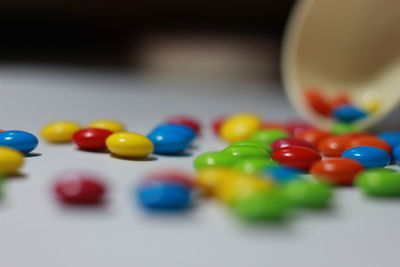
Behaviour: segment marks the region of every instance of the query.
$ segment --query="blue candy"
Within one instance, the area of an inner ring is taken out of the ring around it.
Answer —
[[[393,148],[400,144],[400,131],[386,131],[381,133],[380,133],[376,136],[381,139],[382,139],[386,142]]]
[[[27,154],[33,150],[35,149],[38,144],[38,139],[33,134],[23,131],[11,130],[13,131],[8,131],[0,132],[0,146],[5,146],[10,147],[19,151],[22,153]]]
[[[341,105],[333,111],[333,117],[337,120],[341,122],[353,122],[364,118],[367,117],[367,113],[364,111],[356,107],[349,105]]]
[[[184,186],[175,183],[157,182],[146,184],[139,186],[136,196],[138,201],[141,206],[147,209],[152,210],[182,210],[188,208],[190,205],[190,189]]]
[[[153,143],[155,147],[154,153],[157,154],[167,154],[165,155],[181,154],[185,151],[189,144],[186,137],[178,134],[173,131],[166,131],[162,129],[154,131],[147,135],[147,136]]]
[[[384,150],[376,147],[370,146],[357,146],[359,147],[354,147],[346,150],[342,153],[342,157],[352,159],[358,161],[365,168],[373,168],[384,167],[390,164],[391,158],[389,154]]]
[[[395,162],[398,163],[400,162],[400,145],[398,145],[394,147],[392,151],[392,155]]]
[[[151,132],[157,132],[161,131],[163,132],[174,133],[182,137],[183,139],[184,137],[187,143],[188,143],[192,142],[195,138],[196,136],[196,132],[191,128],[183,125],[175,124],[162,124],[158,126]]]
[[[285,183],[294,180],[300,179],[299,173],[300,175],[302,171],[295,169],[286,167],[278,166],[272,166],[265,169],[264,173],[270,176],[277,182],[281,183]]]

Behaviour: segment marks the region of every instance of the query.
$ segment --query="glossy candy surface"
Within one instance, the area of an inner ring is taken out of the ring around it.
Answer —
[[[122,132],[116,132],[109,136],[106,140],[106,144],[108,149],[114,154],[123,157],[142,158],[147,156],[153,152],[154,146],[152,142],[146,137],[142,135],[136,133]]]
[[[106,149],[106,140],[113,132],[109,130],[104,129],[90,128],[85,128],[87,129],[82,129],[74,133],[72,137],[73,142],[77,145],[78,148],[82,150],[95,151],[100,151]]]
[[[391,153],[391,146],[383,140],[379,138],[372,136],[361,136],[359,137],[353,138],[348,144],[347,148],[349,148],[361,146],[371,146],[383,149],[384,150],[388,153]]]
[[[230,142],[234,142],[246,140],[250,138],[250,136],[260,129],[261,125],[261,119],[257,115],[249,113],[243,113],[239,114],[236,114],[227,118],[221,127],[221,136],[225,141]]]
[[[400,145],[398,145],[395,147],[394,148],[392,152],[392,155],[395,162],[398,163],[400,162]]]
[[[155,147],[154,152],[156,154],[172,155],[181,154],[185,152],[189,145],[188,139],[184,136],[172,131],[166,131],[161,129],[159,130],[155,130],[146,136],[151,140]]]
[[[300,170],[291,168],[279,166],[270,166],[264,169],[264,174],[268,175],[268,176],[272,177],[273,181],[277,182],[278,183],[286,183],[293,180],[301,179],[299,175],[302,174]]]
[[[70,121],[58,121],[51,123],[43,127],[41,131],[42,136],[49,142],[54,143],[63,143],[70,142],[72,141],[72,137],[74,133],[81,129],[80,125],[74,122]]]
[[[186,116],[180,115],[182,116],[174,116],[168,117],[165,121],[166,123],[171,124],[176,124],[183,125],[189,127],[194,130],[196,134],[200,134],[199,133],[201,129],[201,125],[199,121],[195,118],[194,117]]]
[[[331,129],[331,132],[336,135],[340,135],[350,133],[355,133],[360,132],[364,129],[362,127],[357,124],[353,123],[346,123],[340,122],[334,124]]]
[[[356,175],[365,168],[359,163],[355,160],[350,159],[346,158],[332,158],[328,159],[325,159],[315,162],[310,169],[310,173],[314,175],[316,179],[325,182],[338,185],[352,185]]]
[[[324,97],[319,91],[323,91],[319,88],[310,87],[312,88],[307,88],[305,94],[305,100],[308,104],[310,109],[321,116],[328,117],[330,116],[332,111],[332,107],[331,105]]]
[[[296,135],[296,139],[297,138],[301,139],[311,144],[315,147],[317,147],[318,143],[319,142],[328,137],[332,136],[332,134],[326,131],[318,129],[312,128],[311,128],[303,131]]]
[[[196,170],[200,170],[207,167],[230,167],[234,165],[238,160],[238,159],[230,154],[226,153],[218,152],[208,152],[210,153],[205,153],[198,156],[194,161],[194,166]]]
[[[289,137],[289,133],[285,130],[274,129],[270,129],[268,130],[260,130],[256,132],[252,135],[250,139],[256,141],[258,141],[266,144],[270,144],[276,140],[284,138]]]
[[[0,146],[7,146],[19,151],[24,154],[28,154],[30,152],[35,149],[38,144],[38,139],[33,134],[23,131],[19,131],[13,130],[11,131],[6,131],[0,132]]]
[[[193,188],[194,186],[194,182],[191,176],[183,171],[171,169],[164,169],[166,170],[161,170],[153,171],[149,173],[146,174],[143,181],[142,180],[142,185],[145,185],[150,184],[156,182],[162,182],[175,183],[179,184],[188,188]]]
[[[298,147],[294,146],[292,147],[288,147],[277,150],[272,154],[272,159],[278,162],[284,166],[287,167],[304,170],[308,170],[314,162],[322,159],[319,153],[313,149],[306,147]]]
[[[54,191],[59,200],[65,203],[70,204],[98,204],[103,202],[106,191],[106,187],[101,178],[96,175],[92,174],[73,172],[69,172],[71,173],[66,173],[59,176],[54,187]]]
[[[220,152],[225,153],[241,159],[260,158],[265,158],[265,159],[270,157],[270,154],[264,149],[259,147],[249,146],[244,146],[239,145],[241,146],[229,146]]]
[[[13,175],[18,174],[19,169],[23,166],[24,162],[24,155],[20,152],[14,149],[13,148],[0,146],[0,172],[7,175]]]
[[[354,147],[346,150],[342,153],[342,157],[345,158],[353,159],[359,162],[365,168],[374,168],[383,167],[387,166],[390,162],[391,158],[389,154],[384,150],[376,147],[370,146],[357,146],[359,147]]]
[[[310,208],[318,208],[327,206],[331,201],[333,194],[332,189],[329,185],[322,183],[314,181],[302,180],[295,180],[286,184],[283,189],[283,192],[293,206],[296,206]]]
[[[317,146],[318,151],[324,155],[326,157],[340,157],[343,152],[347,149],[348,144],[351,140],[351,138],[346,136],[331,136],[320,141]]]
[[[196,132],[191,128],[187,126],[179,124],[161,124],[154,128],[151,133],[153,133],[171,136],[171,135],[175,135],[177,136],[183,141],[187,144],[191,143],[196,137]]]
[[[246,173],[252,174],[256,174],[260,173],[264,169],[268,167],[277,166],[277,165],[278,164],[270,159],[254,158],[256,159],[247,159],[240,161],[234,166],[234,170]]]
[[[354,122],[367,117],[367,113],[364,111],[354,106],[350,105],[341,105],[334,110],[332,115],[335,119],[341,122],[345,122],[349,123]]]
[[[400,196],[400,173],[394,170],[390,169],[370,169],[363,172],[359,173],[356,179],[356,185],[365,193],[369,195],[382,196]]]
[[[99,119],[101,120],[96,120],[91,122],[88,124],[88,128],[92,128],[105,129],[114,132],[120,132],[125,131],[126,128],[124,124],[116,120],[106,119]]]
[[[381,139],[387,143],[393,148],[398,145],[400,145],[400,131],[384,131],[386,132],[382,132],[378,134],[377,133],[377,137]]]
[[[263,149],[270,153],[272,152],[272,149],[270,145],[268,144],[257,141],[251,140],[247,140],[243,141],[240,141],[232,143],[230,146],[247,146],[258,147]]]
[[[273,150],[277,150],[282,148],[294,146],[302,146],[311,148],[315,148],[311,144],[301,139],[291,137],[287,137],[287,138],[278,139],[271,144],[271,146]]]

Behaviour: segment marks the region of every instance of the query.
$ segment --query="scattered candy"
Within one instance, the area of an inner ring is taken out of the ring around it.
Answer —
[[[159,125],[155,128],[153,130],[150,134],[154,133],[158,134],[158,133],[162,134],[175,135],[179,136],[186,144],[190,144],[196,137],[196,132],[191,128],[187,126],[178,124],[163,124]]]
[[[360,109],[354,106],[350,105],[342,105],[338,107],[333,111],[333,117],[337,120],[341,122],[344,122],[351,123],[367,117],[367,113]]]
[[[288,147],[277,150],[272,154],[272,159],[278,162],[282,165],[286,167],[298,169],[303,170],[308,170],[313,163],[321,159],[321,157],[319,153],[313,149],[306,147],[294,146],[292,147]]]
[[[314,128],[310,128],[300,132],[300,133],[295,136],[295,137],[303,140],[311,144],[315,147],[317,147],[318,143],[324,139],[329,137],[333,135],[332,134],[326,131]]]
[[[167,169],[165,170],[154,171],[152,172],[147,174],[142,182],[143,186],[145,184],[150,184],[154,182],[161,182],[176,183],[191,189],[195,186],[193,180],[190,175],[182,171],[178,170]]]
[[[271,157],[270,156],[270,155],[267,151],[262,148],[259,147],[239,145],[240,146],[230,146],[222,150],[221,152],[224,153],[228,154],[241,159],[246,159],[259,158],[263,159]]]
[[[271,177],[275,182],[280,183],[286,183],[290,181],[300,179],[300,176],[301,172],[300,170],[291,168],[279,166],[267,166],[269,167],[265,168],[264,173]]]
[[[206,153],[199,156],[194,160],[194,166],[196,170],[200,170],[207,167],[230,167],[237,163],[237,158],[227,153],[217,152],[212,152],[210,153]]]
[[[72,137],[72,139],[75,144],[78,148],[82,150],[95,151],[101,151],[106,149],[106,140],[113,132],[109,130],[105,129],[95,128],[85,128],[87,129],[82,129],[74,133]]]
[[[244,141],[240,141],[232,143],[230,146],[247,146],[258,147],[263,149],[270,153],[272,152],[272,149],[270,145],[268,144],[257,141],[251,140],[248,140]]]
[[[295,180],[286,184],[283,189],[284,194],[292,205],[294,206],[310,208],[319,208],[328,206],[330,203],[333,195],[332,188],[328,185],[324,183],[314,181],[302,180]]]
[[[273,129],[269,129],[271,130],[260,130],[254,133],[250,138],[250,140],[258,141],[262,143],[269,144],[270,144],[279,139],[289,137],[289,133],[285,130]]]
[[[400,145],[398,145],[395,147],[394,148],[392,152],[392,155],[395,162],[398,163],[400,162]]]
[[[225,141],[230,142],[234,142],[246,140],[258,130],[260,129],[261,125],[261,119],[256,115],[249,113],[241,113],[243,114],[238,114],[231,116],[225,120],[221,127],[221,136]]]
[[[108,130],[112,132],[120,132],[125,131],[125,127],[126,128],[124,124],[116,120],[104,119],[100,119],[102,120],[96,120],[89,123],[87,127],[89,128],[93,128],[104,129]]]
[[[259,174],[261,173],[263,169],[275,166],[277,166],[277,163],[276,163],[270,159],[256,158],[252,158],[254,159],[247,159],[240,161],[234,166],[234,170],[241,172],[252,174]]]
[[[377,147],[369,146],[357,146],[359,147],[354,147],[346,150],[342,153],[342,157],[356,160],[365,168],[374,168],[383,167],[387,166],[390,162],[391,158],[389,154],[384,150]]]
[[[18,174],[20,168],[23,166],[24,162],[24,155],[20,152],[12,148],[8,147],[0,146],[0,173],[2,173],[9,176]]]
[[[315,148],[311,144],[301,139],[290,137],[286,138],[278,139],[271,144],[271,146],[274,151],[282,148],[294,146],[302,146],[311,148]]]
[[[394,170],[390,169],[370,169],[362,172],[356,177],[356,184],[365,194],[379,196],[400,196],[400,173]]]
[[[362,127],[357,124],[353,123],[345,123],[341,122],[343,123],[337,123],[333,124],[332,129],[331,127],[331,132],[336,135],[340,135],[350,133],[357,133],[362,131],[363,130]]]
[[[390,145],[392,149],[398,145],[400,145],[400,131],[387,131],[377,134],[377,137],[381,139]]]
[[[340,157],[343,152],[347,149],[348,144],[351,140],[351,138],[346,136],[332,136],[324,139],[319,142],[318,143],[317,148],[320,153],[326,157]]]
[[[118,156],[125,157],[138,158],[142,158],[147,156],[153,152],[154,146],[152,142],[146,137],[142,135],[136,133],[122,132],[116,132],[109,136],[106,140],[106,144],[108,149],[114,154]]]
[[[321,181],[333,184],[340,185],[352,185],[356,175],[365,168],[361,165],[358,161],[346,158],[332,158],[328,159],[325,159],[315,162],[310,169],[310,173],[314,175],[315,178]]]
[[[236,174],[237,173],[228,168],[214,167],[207,167],[209,168],[204,168],[200,170],[195,178],[195,183],[205,194],[210,195],[215,195],[215,191],[217,187],[218,187],[222,180],[231,179],[235,179],[233,178]]]
[[[354,138],[348,143],[347,148],[349,148],[361,146],[371,146],[383,149],[384,150],[388,153],[390,154],[391,152],[391,146],[383,140],[379,138],[372,136],[360,136]]]
[[[36,148],[38,144],[38,139],[32,134],[24,131],[20,131],[14,130],[12,131],[6,131],[0,132],[0,146],[6,146],[14,149],[19,151],[24,154],[27,154]]]
[[[146,136],[151,140],[155,147],[154,152],[155,154],[168,155],[172,155],[183,154],[190,144],[185,137],[174,132],[161,130],[155,130]]]
[[[58,121],[47,125],[42,129],[41,133],[42,135],[48,142],[53,143],[62,143],[71,142],[73,134],[79,130],[80,130],[81,126],[78,124],[74,122],[70,121]]]
[[[189,127],[195,131],[198,135],[201,129],[201,125],[200,122],[196,119],[192,117],[186,116],[171,116],[173,117],[169,117],[166,119],[166,123],[171,124],[176,124],[183,125]]]
[[[321,116],[328,117],[330,116],[332,111],[332,107],[330,103],[326,100],[322,94],[320,93],[321,89],[317,88],[307,88],[305,94],[305,100],[313,111]]]

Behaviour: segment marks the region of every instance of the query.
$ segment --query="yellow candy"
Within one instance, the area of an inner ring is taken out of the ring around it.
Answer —
[[[5,174],[8,175],[12,175],[17,174],[19,169],[23,166],[24,162],[24,155],[18,151],[14,149],[8,147],[4,147],[0,146],[0,172]]]
[[[369,113],[373,113],[377,111],[379,109],[380,105],[379,97],[375,91],[369,91],[365,93],[364,93],[361,99],[363,109],[364,109]]]
[[[101,120],[96,120],[89,123],[88,126],[90,128],[96,128],[105,129],[109,130],[113,132],[121,132],[125,130],[125,125],[118,121],[115,120],[111,120],[103,119]]]
[[[262,191],[267,191],[273,188],[273,184],[269,180],[255,176],[241,173],[237,175],[232,179],[225,179],[219,183],[216,189],[216,196],[223,202],[227,204],[231,204],[235,199],[241,198],[249,195],[255,192]]]
[[[106,144],[108,149],[113,153],[119,156],[126,157],[136,157],[138,158],[145,157],[154,151],[154,146],[150,139],[142,135],[135,133],[123,132],[119,132],[111,135],[106,139]]]
[[[251,135],[255,132],[260,129],[261,125],[261,119],[257,116],[253,114],[249,113],[243,113],[241,114],[237,114],[230,117],[225,121],[221,127],[221,135],[224,140],[228,142],[234,142],[241,141],[249,139]]]
[[[233,179],[237,173],[227,168],[206,168],[201,170],[195,178],[195,182],[198,187],[203,190],[205,194],[213,195],[215,194],[215,190],[216,188],[222,180]]]
[[[78,124],[74,122],[70,121],[57,121],[47,125],[42,129],[41,133],[44,138],[49,142],[56,143],[60,143],[71,142],[72,135],[82,127]]]

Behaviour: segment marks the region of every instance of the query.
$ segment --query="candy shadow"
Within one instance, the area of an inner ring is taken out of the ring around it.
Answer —
[[[174,154],[156,154],[158,155],[168,157],[189,157],[193,155],[194,154],[190,153],[184,152],[186,153]]]
[[[7,175],[7,179],[27,179],[28,176],[24,173],[19,173],[15,174],[12,175],[8,176]]]
[[[110,202],[107,200],[103,200],[103,201],[96,203],[87,204],[83,204],[75,203],[77,204],[69,203],[59,202],[59,207],[62,212],[70,213],[70,214],[82,216],[83,215],[96,215],[101,216],[108,215],[109,213]]]
[[[74,150],[81,152],[91,153],[98,154],[108,154],[111,153],[107,150],[84,150],[77,148]]]
[[[24,156],[26,157],[38,157],[43,155],[40,153],[29,153]]]
[[[144,158],[139,158],[125,157],[113,154],[111,154],[111,157],[114,158],[122,160],[130,161],[141,162],[150,161],[154,161],[158,159],[157,157],[153,156],[148,156]]]

